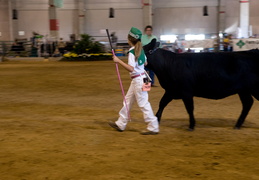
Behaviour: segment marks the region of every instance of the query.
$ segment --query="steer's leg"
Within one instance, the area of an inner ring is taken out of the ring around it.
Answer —
[[[240,129],[240,128],[245,120],[245,119],[251,108],[253,104],[253,99],[251,95],[247,93],[239,93],[239,96],[242,103],[243,108],[240,116],[234,128],[236,129]]]
[[[189,115],[189,130],[192,131],[194,130],[195,124],[195,120],[193,112],[194,110],[194,106],[193,97],[189,97],[187,98],[183,98],[183,101],[186,109]]]
[[[161,99],[160,101],[159,108],[156,114],[157,118],[158,118],[158,122],[160,122],[162,114],[162,113],[164,109],[167,105],[168,103],[172,101],[173,97],[171,93],[167,91],[165,91],[165,93]]]

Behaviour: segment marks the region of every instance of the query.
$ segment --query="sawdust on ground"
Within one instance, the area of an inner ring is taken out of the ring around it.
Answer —
[[[135,104],[131,112],[132,120],[124,132],[118,132],[109,127],[107,122],[116,120],[122,104],[122,97],[116,74],[114,63],[110,61],[100,61],[96,62],[5,62],[0,64],[0,180],[132,180],[144,179],[151,180],[187,180],[191,179],[204,180],[259,180],[259,174],[259,104],[256,100],[242,130],[233,130],[234,125],[241,111],[241,104],[239,98],[235,95],[218,101],[199,98],[195,98],[195,114],[197,122],[196,130],[192,132],[186,131],[189,124],[187,113],[181,100],[172,101],[165,109],[160,126],[161,134],[153,136],[143,136],[138,133],[146,128],[141,112]],[[160,86],[152,89],[149,95],[151,104],[155,113],[164,91]],[[125,90],[128,88],[130,81],[128,73],[120,68]]]

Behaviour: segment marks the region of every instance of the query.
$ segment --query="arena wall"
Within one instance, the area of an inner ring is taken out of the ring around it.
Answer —
[[[110,0],[81,0],[84,7],[79,7],[78,0],[64,0],[64,4],[62,8],[57,8],[57,16],[59,20],[59,37],[63,37],[67,42],[71,33],[79,36],[80,32],[79,10],[83,10],[83,25],[82,32],[94,36],[99,40],[103,39],[105,35],[102,30],[108,28],[111,32],[115,32],[119,40],[126,40],[126,34],[131,26],[135,26],[142,29],[147,25],[144,22],[143,5],[141,0],[122,0],[118,1]],[[218,0],[201,0],[197,1],[191,0],[174,1],[170,0],[153,0],[152,6],[153,10],[152,18],[156,36],[167,34],[191,33],[196,34],[200,33],[211,34],[215,33],[217,29],[217,6]],[[33,31],[46,36],[49,34],[48,6],[48,0],[39,0],[35,1],[27,0],[11,0],[12,6],[8,3],[9,1],[0,0],[0,24],[1,22],[0,31],[1,33],[0,40],[9,40],[27,38],[29,41]],[[239,14],[240,8],[238,0],[221,0],[221,9],[224,14],[224,18],[221,24],[223,31],[230,33],[236,32],[239,22]],[[250,23],[253,34],[259,34],[259,13],[258,9],[259,5],[259,0],[250,0]],[[12,9],[16,9],[18,13],[18,20],[11,20]],[[203,16],[203,6],[208,6],[208,12],[209,16]],[[109,9],[114,7],[114,18],[109,18]],[[19,35],[18,31],[23,31],[24,35]]]
[[[11,22],[9,11],[9,5],[8,1],[0,0],[0,41],[7,41],[11,39],[12,38],[10,22]]]

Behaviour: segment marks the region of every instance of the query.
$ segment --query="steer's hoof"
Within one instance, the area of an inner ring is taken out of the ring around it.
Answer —
[[[233,130],[234,129],[239,130],[242,128],[240,127],[234,126]]]
[[[190,127],[186,130],[190,131],[194,131],[194,128],[190,128]]]

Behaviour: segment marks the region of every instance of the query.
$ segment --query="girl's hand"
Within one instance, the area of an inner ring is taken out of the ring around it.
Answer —
[[[113,61],[116,63],[118,63],[126,69],[127,71],[132,72],[134,69],[135,68],[127,64],[121,60],[116,56],[114,54],[113,59]]]
[[[118,57],[114,55],[113,57],[113,61],[116,63],[119,63],[121,61]]]

